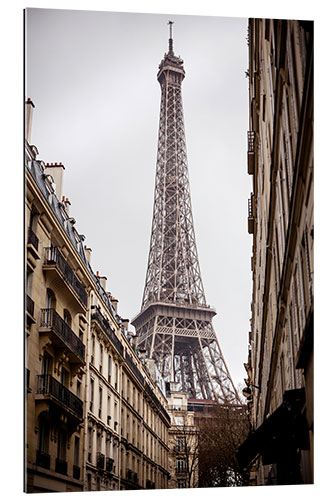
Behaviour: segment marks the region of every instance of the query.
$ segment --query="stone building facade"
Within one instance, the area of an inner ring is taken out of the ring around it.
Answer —
[[[65,167],[61,164],[47,164],[37,159],[38,149],[29,143],[34,104],[29,98],[26,103],[26,137],[25,146],[26,204],[25,208],[26,272],[26,336],[25,359],[26,365],[25,440],[26,492],[33,492],[157,488],[168,488],[167,458],[170,421],[164,387],[153,378],[144,354],[136,348],[134,336],[128,330],[128,322],[117,314],[117,300],[106,291],[106,278],[94,273],[90,264],[91,250],[84,245],[85,237],[76,230],[76,222],[69,212],[70,202],[62,194],[62,179]]]
[[[188,397],[187,393],[178,391],[178,383],[169,383],[168,400],[168,408],[171,415],[171,427],[169,433],[169,462],[168,469],[170,473],[169,488],[193,488],[198,487],[199,475],[199,430],[195,423],[195,412],[191,410],[188,404]]]
[[[251,263],[253,281],[251,330],[249,334],[249,353],[246,368],[248,377],[246,391],[250,413],[252,432],[239,451],[239,458],[244,467],[251,467],[252,485],[313,483],[313,255],[314,233],[313,202],[313,22],[261,19],[249,19],[249,93],[248,172],[253,178],[253,191],[249,199],[248,232],[253,235],[253,252]]]

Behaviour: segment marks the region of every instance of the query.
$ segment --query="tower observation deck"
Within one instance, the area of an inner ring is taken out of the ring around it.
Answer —
[[[182,58],[175,56],[173,51],[172,22],[169,22],[170,31],[169,40],[169,49],[160,63],[157,78],[161,87],[161,101],[153,216],[147,272],[140,313],[131,321],[137,331],[139,345],[147,350],[147,355],[155,361],[165,381],[179,382],[181,390],[186,391],[191,399],[215,400],[221,403],[238,403],[239,398],[229,373],[212,324],[212,319],[216,313],[214,309],[207,305],[201,275],[195,237],[190,194],[181,87],[185,74]]]

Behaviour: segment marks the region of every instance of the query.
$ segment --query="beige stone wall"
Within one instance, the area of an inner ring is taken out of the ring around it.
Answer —
[[[298,21],[289,21],[282,26],[281,21],[250,20],[249,78],[250,82],[250,130],[255,131],[255,165],[253,179],[253,200],[254,220],[252,269],[253,273],[253,288],[249,359],[248,366],[249,382],[261,388],[253,388],[253,397],[249,404],[253,429],[257,427],[282,404],[284,391],[306,386],[303,368],[297,368],[297,362],[309,319],[313,311],[313,152],[311,88],[308,99],[305,103],[307,44],[305,33]],[[306,127],[302,119],[302,107],[307,106]],[[265,472],[262,468],[259,483],[263,485]],[[309,393],[314,391],[309,377]]]
[[[154,382],[135,349],[127,328],[128,323],[117,315],[114,297],[107,302],[106,279],[93,276],[76,249],[82,244],[76,231],[72,229],[72,238],[76,238],[77,246],[73,244],[66,231],[66,227],[76,222],[68,216],[66,205],[53,197],[56,187],[50,177],[44,180],[50,196],[47,200],[37,183],[32,167],[35,154],[27,143],[26,194],[26,292],[29,297],[26,304],[26,362],[27,374],[26,425],[27,491],[67,491],[151,488],[167,488],[168,474],[168,430],[170,426],[166,398]],[[52,244],[62,256],[58,263],[46,261],[47,250]],[[73,280],[86,291],[87,302],[82,301],[71,284]],[[60,223],[50,203],[58,203],[64,223]],[[40,167],[47,176],[48,170],[40,163]],[[92,380],[94,385],[94,395],[90,394]]]

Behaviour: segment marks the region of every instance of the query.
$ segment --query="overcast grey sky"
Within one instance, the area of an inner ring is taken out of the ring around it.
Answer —
[[[65,166],[63,194],[71,200],[71,214],[76,220],[77,231],[86,236],[86,245],[92,248],[92,268],[108,278],[107,288],[119,301],[119,312],[124,317],[133,318],[140,310],[148,256],[152,215],[160,102],[160,88],[156,78],[158,66],[168,48],[168,19],[174,20],[174,52],[183,58],[186,75],[183,85],[183,98],[192,204],[199,259],[207,302],[218,311],[213,323],[227,364],[235,385],[242,383],[246,375],[243,365],[247,360],[247,351],[251,295],[251,279],[250,264],[252,237],[247,234],[247,202],[251,189],[251,178],[247,174],[248,84],[245,74],[248,66],[247,19],[233,18],[150,14],[124,14],[108,12],[28,9],[26,36],[26,96],[31,98],[35,105],[31,142],[39,148],[39,158],[47,162],[62,162]]]

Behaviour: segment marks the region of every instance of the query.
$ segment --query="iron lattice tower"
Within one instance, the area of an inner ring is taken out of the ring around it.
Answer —
[[[195,238],[190,193],[181,88],[185,73],[182,60],[173,53],[172,23],[168,22],[170,26],[169,49],[159,66],[157,78],[161,87],[161,103],[153,217],[149,257],[141,311],[132,321],[137,333],[139,345],[145,348],[149,357],[155,360],[164,380],[180,382],[181,390],[188,392],[189,397],[197,399],[212,399],[222,402],[240,402],[225,362],[211,321],[216,311],[207,305],[200,270]]]

